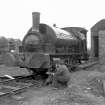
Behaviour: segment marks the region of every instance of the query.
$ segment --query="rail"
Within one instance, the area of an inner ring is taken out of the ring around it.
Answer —
[[[13,79],[4,80],[0,82],[0,97],[3,96],[14,94],[24,91],[24,90],[33,86],[37,87],[37,88],[41,87],[41,82],[37,80],[28,79],[32,76],[29,77],[24,77]]]

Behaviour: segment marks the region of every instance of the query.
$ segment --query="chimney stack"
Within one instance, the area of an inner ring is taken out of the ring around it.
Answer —
[[[36,31],[39,32],[39,28],[40,20],[40,13],[38,12],[33,12],[32,15],[32,31]]]

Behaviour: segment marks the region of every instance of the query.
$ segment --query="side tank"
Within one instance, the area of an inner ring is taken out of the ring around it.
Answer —
[[[78,42],[78,40],[74,34],[64,30],[56,27],[52,27],[46,24],[40,24],[39,31],[40,29],[40,32],[42,35],[44,42],[45,43],[52,43],[56,46],[68,46],[72,44],[77,44]]]

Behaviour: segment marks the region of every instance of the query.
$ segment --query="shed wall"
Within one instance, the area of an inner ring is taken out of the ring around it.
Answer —
[[[102,31],[99,31],[98,35],[99,33],[99,55],[100,63],[104,63],[105,61],[105,30],[100,30]]]

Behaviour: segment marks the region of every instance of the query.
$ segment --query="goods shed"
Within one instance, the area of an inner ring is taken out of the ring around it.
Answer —
[[[92,57],[101,58],[105,58],[105,19],[103,19],[101,20],[94,25],[91,29],[91,55]]]

